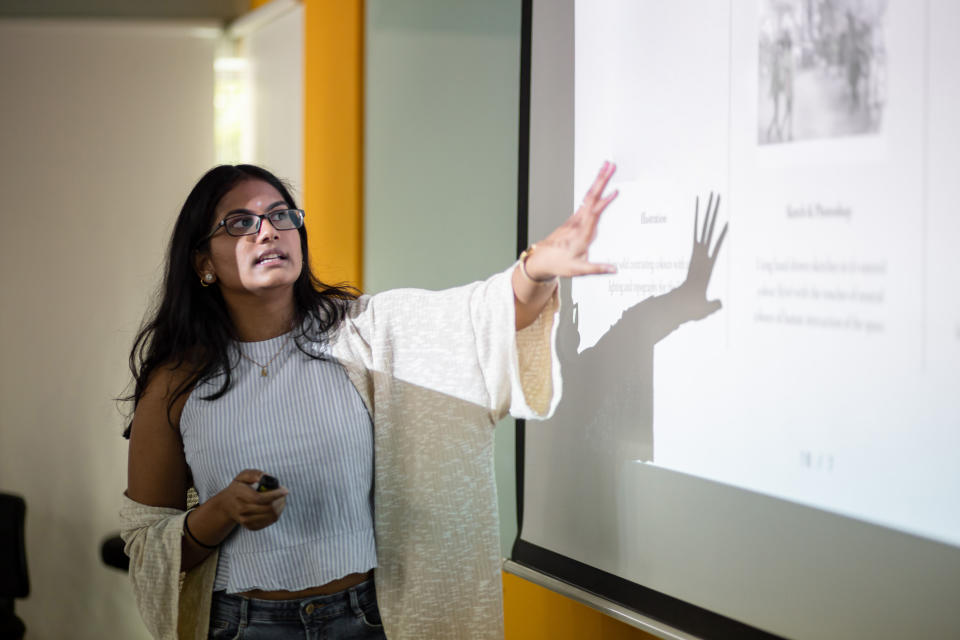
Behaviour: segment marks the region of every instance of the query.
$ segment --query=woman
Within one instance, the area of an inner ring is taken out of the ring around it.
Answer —
[[[303,216],[284,184],[266,170],[247,165],[217,167],[203,176],[185,201],[171,239],[160,307],[138,337],[130,358],[135,384],[122,534],[131,560],[130,572],[141,613],[155,637],[241,637],[433,638],[502,637],[499,553],[492,469],[492,426],[508,411],[519,418],[548,416],[559,400],[559,369],[552,349],[557,277],[612,272],[612,266],[588,263],[587,252],[600,214],[617,194],[602,195],[615,167],[606,162],[578,211],[509,270],[481,282],[441,292],[401,290],[356,298],[349,290],[321,284],[310,272]],[[282,485],[264,492],[253,489],[269,473]],[[200,503],[187,512],[189,488],[195,487]]]

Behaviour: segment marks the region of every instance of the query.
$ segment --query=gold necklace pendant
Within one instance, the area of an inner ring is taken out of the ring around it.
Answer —
[[[246,354],[241,349],[239,352],[241,357],[262,368],[260,373],[261,377],[268,377],[268,368],[284,350],[285,347],[292,337],[292,332],[283,343],[280,348],[266,364],[258,362]]]

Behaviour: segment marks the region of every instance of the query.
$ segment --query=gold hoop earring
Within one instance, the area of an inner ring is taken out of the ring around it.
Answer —
[[[200,279],[201,287],[209,287],[215,280],[214,274],[208,272]]]

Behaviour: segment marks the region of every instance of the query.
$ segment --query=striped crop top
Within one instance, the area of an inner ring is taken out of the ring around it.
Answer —
[[[221,546],[214,589],[235,593],[253,589],[294,591],[319,586],[354,572],[365,572],[376,566],[372,508],[373,456],[372,423],[362,399],[335,358],[316,360],[301,352],[288,334],[264,341],[236,344],[245,357],[237,356],[232,370],[233,386],[224,396],[212,401],[202,399],[217,390],[222,380],[218,376],[198,384],[185,403],[180,423],[185,454],[201,503],[227,486],[239,472],[252,467],[274,476],[289,490],[284,511],[277,522],[257,532],[238,527]],[[318,354],[325,347],[311,343],[307,348]],[[276,354],[263,376],[259,363],[267,363]]]

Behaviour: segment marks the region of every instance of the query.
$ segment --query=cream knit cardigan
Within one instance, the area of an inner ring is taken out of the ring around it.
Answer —
[[[559,301],[556,293],[536,321],[528,328],[515,332],[512,268],[483,281],[444,291],[396,290],[356,300],[330,344],[364,401],[374,421],[376,580],[378,602],[388,639],[500,639],[503,633],[498,514],[493,469],[493,426],[508,413],[519,418],[543,418],[552,413],[560,398],[560,371],[554,348]],[[141,505],[125,497],[121,512],[122,532],[131,561],[129,572],[141,615],[155,638],[206,638],[217,554],[213,553],[202,564],[185,574],[179,573],[183,511]]]

